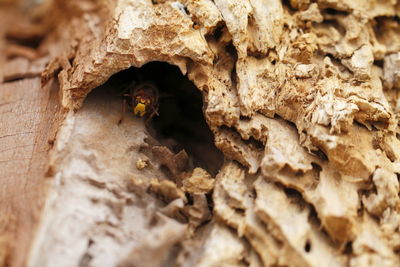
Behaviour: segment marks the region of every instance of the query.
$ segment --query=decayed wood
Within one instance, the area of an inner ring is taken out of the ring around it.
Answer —
[[[61,104],[69,113],[59,131],[48,164],[51,186],[47,197],[37,199],[36,203],[46,202],[34,240],[27,237],[23,248],[30,253],[23,256],[15,249],[8,249],[14,256],[4,258],[16,265],[26,262],[31,266],[96,266],[109,265],[130,266],[193,265],[214,266],[223,264],[261,266],[398,266],[400,262],[400,200],[399,196],[400,154],[398,108],[400,36],[400,6],[396,1],[294,0],[289,1],[267,0],[232,1],[228,0],[136,1],[55,1],[43,7],[57,16],[49,21],[53,29],[40,47],[39,57],[47,55],[50,61],[42,75],[42,84],[50,88],[53,77],[59,79]],[[184,172],[184,166],[173,168],[175,158],[172,152],[160,147],[161,140],[153,140],[141,122],[131,117],[120,124],[117,98],[105,92],[107,85],[100,87],[110,76],[131,66],[140,67],[151,61],[164,61],[179,67],[203,94],[205,118],[214,135],[215,144],[224,154],[226,161],[215,178],[202,169]],[[23,66],[28,59],[14,59],[17,67],[2,76],[5,81],[38,74],[32,63],[41,61],[25,51],[20,55],[30,59],[29,67]],[[32,236],[33,232],[20,226],[6,231],[5,243],[16,233]],[[172,178],[159,170],[161,164],[174,169]],[[6,215],[7,227],[12,227],[12,215]],[[152,151],[165,151],[157,157]],[[35,179],[43,179],[39,172]],[[169,155],[166,161],[161,155]]]

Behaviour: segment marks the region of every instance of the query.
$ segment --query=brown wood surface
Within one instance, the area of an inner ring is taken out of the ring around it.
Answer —
[[[48,152],[55,134],[55,126],[59,121],[58,84],[50,83],[42,89],[40,85],[40,77],[24,79],[0,85],[0,266],[24,266],[25,264],[30,244],[34,235],[34,231],[39,219],[39,215],[43,207],[46,193],[46,187],[45,166],[48,159]]]

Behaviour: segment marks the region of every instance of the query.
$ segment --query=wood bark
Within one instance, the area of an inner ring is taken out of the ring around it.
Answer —
[[[400,154],[399,109],[400,69],[400,1],[302,0],[281,1],[277,0],[182,0],[178,1],[122,0],[20,1],[0,7],[2,25],[0,47],[4,52],[1,59],[0,111],[0,265],[15,266],[400,266],[400,200],[399,196]],[[180,138],[166,138],[155,126],[135,117],[128,111],[121,113],[121,101],[117,89],[130,80],[140,80],[140,74],[155,84],[171,84],[173,88],[160,88],[160,102],[169,103],[166,110],[159,106],[160,119],[169,112],[176,121],[173,128]],[[189,103],[203,102],[202,112],[212,135],[213,142],[208,142],[207,131],[173,106],[169,93]],[[224,162],[220,165],[219,152],[213,148],[213,143],[222,153]],[[198,100],[192,89],[202,93]],[[178,67],[181,74],[175,74],[173,66]],[[170,66],[150,62],[167,62]],[[186,150],[173,150],[180,145]]]

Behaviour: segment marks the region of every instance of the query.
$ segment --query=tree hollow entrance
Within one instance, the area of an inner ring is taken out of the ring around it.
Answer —
[[[156,85],[159,93],[158,100],[158,114],[153,117],[146,123],[150,134],[161,144],[169,148],[172,152],[177,153],[183,149],[186,151],[189,156],[190,167],[200,167],[205,169],[215,176],[223,162],[223,154],[214,146],[214,137],[205,120],[203,112],[203,105],[202,94],[190,80],[181,73],[178,67],[162,62],[151,62],[140,68],[133,67],[113,75],[108,82],[114,88],[121,94],[133,81],[140,82],[149,82]],[[127,105],[126,107],[135,119],[141,119],[135,117],[133,113],[133,109]]]

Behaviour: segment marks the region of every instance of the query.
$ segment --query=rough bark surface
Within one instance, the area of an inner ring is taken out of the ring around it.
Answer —
[[[42,85],[47,89],[57,78],[65,119],[59,129],[47,166],[51,187],[42,195],[46,200],[34,238],[21,253],[31,250],[25,258],[15,250],[1,244],[12,244],[9,236],[0,237],[0,255],[14,266],[130,266],[400,266],[400,207],[399,188],[400,162],[399,100],[400,78],[400,1],[306,0],[279,1],[275,0],[206,0],[154,1],[146,0],[70,1],[54,0],[34,8],[37,17],[51,12],[54,16],[43,18],[35,32],[48,33],[37,49],[8,48],[17,66],[25,66],[21,75],[14,71],[2,75],[3,81],[35,76],[48,63],[42,74]],[[112,75],[131,67],[141,67],[152,61],[163,61],[179,67],[202,93],[205,119],[213,134],[215,144],[223,153],[225,162],[215,177],[203,168],[185,168],[191,161],[190,154],[172,152],[166,148],[165,141],[155,138],[144,122],[126,113],[121,121],[120,100],[107,82]],[[0,96],[8,91],[2,86]]]

